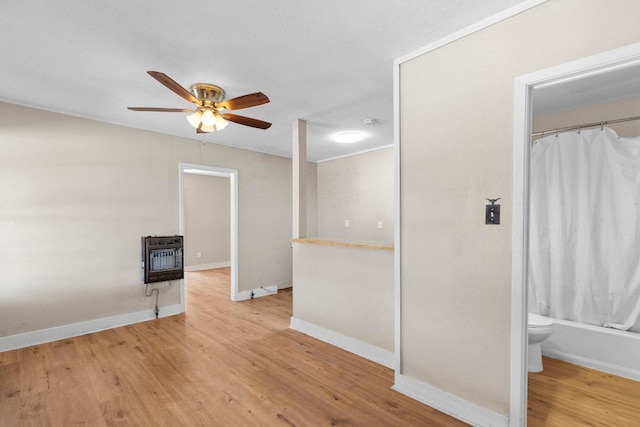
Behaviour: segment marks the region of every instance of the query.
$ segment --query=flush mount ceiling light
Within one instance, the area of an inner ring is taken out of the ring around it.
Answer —
[[[354,131],[349,131],[340,133],[335,136],[334,140],[339,143],[353,143],[358,142],[364,139],[365,135],[363,133]]]

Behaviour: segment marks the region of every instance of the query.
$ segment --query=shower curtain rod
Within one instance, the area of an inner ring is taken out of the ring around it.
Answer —
[[[640,116],[633,116],[635,117],[630,117],[618,119],[590,123],[560,128],[547,130],[534,133],[531,134],[532,137],[537,136],[542,136],[546,134],[556,134],[560,132],[564,132],[586,128],[597,127],[599,126],[602,127],[609,124],[619,123],[637,120],[640,120]]]

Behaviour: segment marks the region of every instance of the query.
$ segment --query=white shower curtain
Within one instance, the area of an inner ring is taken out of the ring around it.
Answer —
[[[552,135],[537,141],[531,152],[530,185],[530,220],[529,311],[556,318],[596,325],[613,324],[616,328],[640,332],[640,139],[620,139],[613,130],[605,128]]]

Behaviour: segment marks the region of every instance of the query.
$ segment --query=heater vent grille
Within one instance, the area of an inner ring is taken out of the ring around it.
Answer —
[[[184,278],[183,259],[183,236],[147,236],[142,238],[142,256],[141,265],[144,272],[143,279],[145,284],[173,280]]]

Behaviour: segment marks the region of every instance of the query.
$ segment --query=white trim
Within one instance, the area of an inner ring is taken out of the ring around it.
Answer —
[[[316,161],[316,164],[319,164],[325,162],[341,159],[350,157],[364,154],[384,149],[391,148],[395,145],[394,144],[390,144],[384,146],[372,148],[353,153],[338,156],[330,158],[320,160]]]
[[[0,338],[0,352],[12,350],[55,341],[128,325],[151,320],[155,320],[155,315],[151,309],[137,312],[123,314],[66,325],[19,334]],[[176,304],[159,308],[159,317],[162,318],[182,313],[183,311],[181,304]]]
[[[520,109],[515,107],[514,116],[513,177],[512,236],[511,322],[510,385],[510,426],[526,426],[527,412],[527,366],[528,362],[527,341],[527,321],[525,317],[527,304],[526,280],[528,267],[528,179],[529,151],[529,144],[522,144],[517,141],[522,141],[531,133],[530,126],[531,106],[530,91],[523,87],[521,82],[516,78],[514,93],[514,105],[524,107]]]
[[[550,0],[527,0],[501,12],[477,22],[436,41],[396,59],[394,62],[397,65],[408,61],[449,44],[501,22],[542,4]]]
[[[180,234],[184,234],[185,230],[184,219],[184,174],[187,173],[229,178],[230,192],[230,264],[231,269],[230,286],[230,299],[234,301],[238,301],[238,262],[238,170],[190,163],[179,162],[179,224]],[[182,281],[180,291],[180,299],[184,312],[185,310],[184,282]]]
[[[531,92],[534,88],[558,84],[581,78],[588,75],[602,74],[640,63],[640,43],[637,43],[528,74],[515,79],[514,107],[513,194],[512,277],[512,312],[511,379],[511,417],[521,416],[520,424],[515,424],[516,420],[512,419],[512,425],[525,425],[527,398],[526,392],[527,380],[526,362],[527,348],[527,336],[525,316],[527,311],[527,275],[529,210],[528,206],[529,192],[529,160],[531,124]],[[519,403],[513,400],[520,395]]]
[[[598,54],[575,60],[556,66],[534,72],[518,77],[516,80],[530,88],[547,87],[573,81],[586,77],[604,74],[640,64],[640,43],[635,43]]]
[[[640,381],[640,371],[635,369],[610,363],[587,357],[561,351],[542,347],[542,355],[565,361],[574,364],[608,373],[614,375],[623,377],[637,381]]]
[[[438,410],[474,426],[508,427],[509,423],[509,418],[451,394],[402,374],[396,373],[393,389]]]
[[[317,325],[294,317],[292,316],[290,322],[290,328],[297,331],[333,345],[342,349],[358,355],[389,368],[393,368],[395,358],[393,352],[357,339],[352,338]]]
[[[402,315],[401,262],[401,162],[401,145],[400,122],[401,113],[400,108],[400,66],[398,62],[393,69],[393,91],[394,155],[394,349],[395,357],[394,370],[399,373],[402,372],[401,356],[402,332]]]
[[[198,264],[187,266],[185,266],[184,271],[188,271],[189,272],[221,268],[228,267],[232,266],[230,261],[226,261],[224,262],[211,263],[203,264]]]
[[[278,290],[278,285],[272,285],[270,286],[263,286],[263,287],[251,290],[238,292],[233,300],[234,301],[242,301],[262,297],[269,296],[277,294]]]

